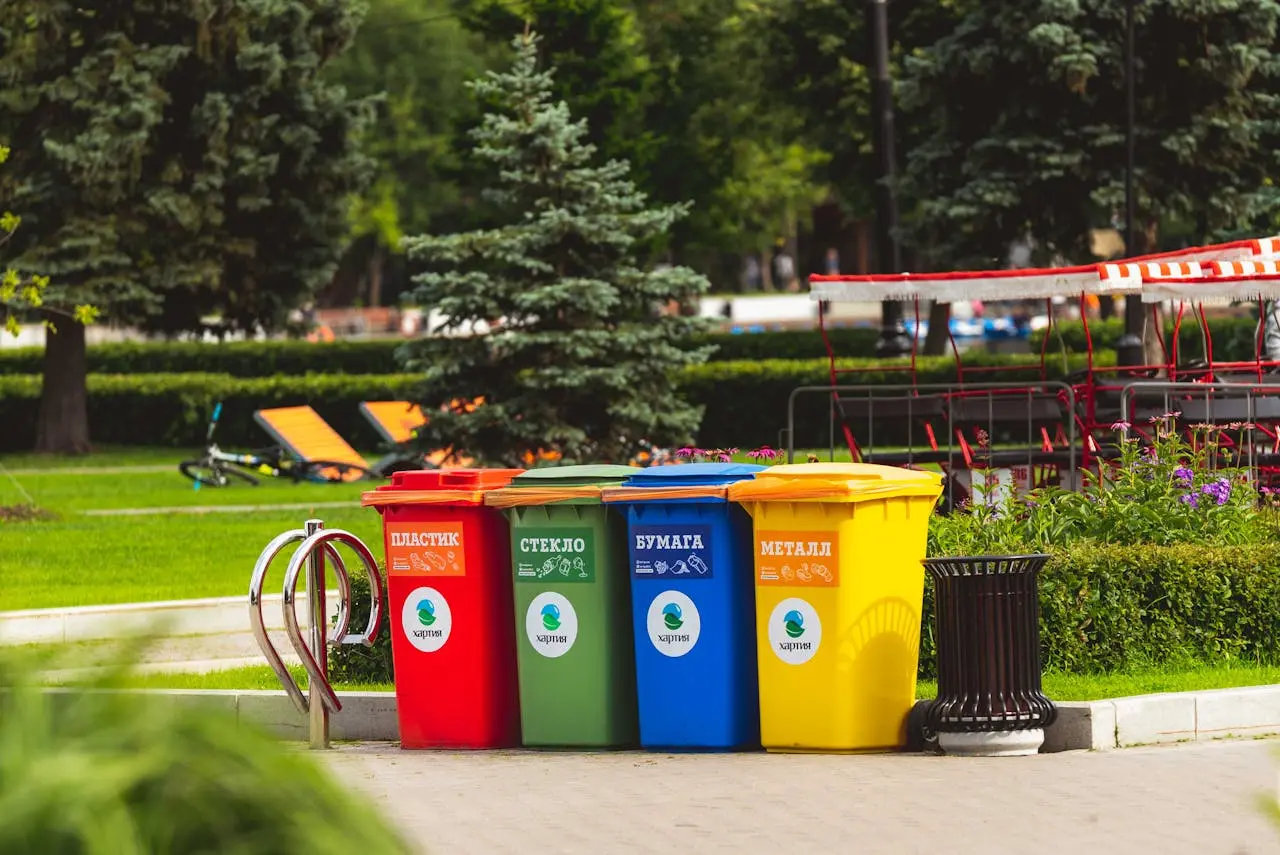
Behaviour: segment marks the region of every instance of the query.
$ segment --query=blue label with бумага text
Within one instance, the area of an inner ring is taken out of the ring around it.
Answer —
[[[711,526],[701,525],[683,526],[634,526],[630,528],[632,569],[634,578],[711,578],[713,574],[711,563]]]

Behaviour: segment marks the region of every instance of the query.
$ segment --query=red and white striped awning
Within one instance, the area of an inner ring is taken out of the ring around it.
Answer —
[[[1082,294],[1119,295],[1145,293],[1147,278],[1197,277],[1212,272],[1207,265],[1219,262],[1243,261],[1264,257],[1273,252],[1280,258],[1280,238],[1265,238],[1198,247],[1138,257],[1122,262],[1057,268],[852,276],[840,275],[814,275],[809,278],[811,299],[816,301],[863,302],[930,300],[945,303],[968,300],[994,301],[1078,296]]]
[[[1169,300],[1197,304],[1221,304],[1239,301],[1251,301],[1280,298],[1280,270],[1273,270],[1269,273],[1263,272],[1254,273],[1218,275],[1214,274],[1198,277],[1171,278],[1155,277],[1144,281],[1142,288],[1142,301],[1148,303],[1156,303]]]

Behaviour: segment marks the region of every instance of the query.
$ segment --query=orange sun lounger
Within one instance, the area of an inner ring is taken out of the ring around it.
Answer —
[[[254,419],[277,443],[300,460],[333,463],[335,467],[324,472],[330,480],[355,481],[369,475],[371,471],[366,460],[348,443],[309,405],[259,410],[254,413]]]
[[[427,418],[419,406],[406,401],[361,402],[360,410],[387,442],[401,446],[416,437],[416,429],[427,423]],[[425,459],[430,466],[440,467],[447,461],[463,466],[468,465],[473,461],[455,458],[451,460],[448,450],[440,449],[425,455]],[[539,451],[536,457],[528,451],[523,454],[525,465],[532,465],[537,461],[552,461],[560,459],[556,452]],[[483,404],[483,398],[478,398],[465,407],[469,411]],[[460,406],[462,401],[454,401],[453,406]]]

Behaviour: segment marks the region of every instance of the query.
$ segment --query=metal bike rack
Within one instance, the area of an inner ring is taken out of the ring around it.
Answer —
[[[327,647],[348,644],[372,646],[379,630],[384,607],[382,579],[375,558],[367,546],[355,535],[340,529],[326,530],[320,520],[308,520],[303,528],[284,532],[271,541],[259,556],[250,581],[249,612],[251,628],[261,650],[297,708],[309,718],[310,744],[312,748],[329,748],[329,715],[341,709],[341,702],[329,682]],[[282,606],[286,632],[308,676],[306,694],[292,675],[268,635],[262,613],[263,586],[270,565],[283,549],[300,542],[285,571]],[[345,563],[335,547],[339,543],[348,546],[365,566],[371,581],[371,609],[367,628],[361,633],[349,633],[351,599],[350,580]],[[325,578],[326,558],[332,563],[339,589],[339,602],[335,626],[331,634],[327,634]],[[306,567],[310,643],[304,638],[296,612],[296,588],[304,563]]]

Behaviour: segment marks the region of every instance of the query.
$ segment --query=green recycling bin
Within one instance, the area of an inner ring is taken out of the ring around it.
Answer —
[[[517,660],[523,744],[532,747],[627,747],[638,742],[638,721],[625,516],[601,501],[601,489],[618,485],[637,471],[631,466],[581,465],[534,469],[515,478],[509,487],[488,492],[485,503],[506,510],[510,523],[517,632]]]

